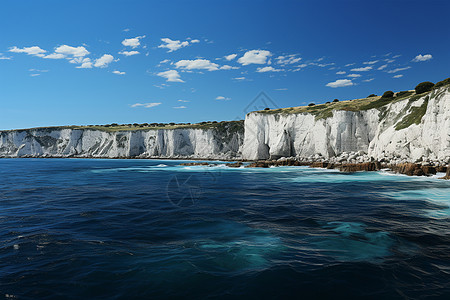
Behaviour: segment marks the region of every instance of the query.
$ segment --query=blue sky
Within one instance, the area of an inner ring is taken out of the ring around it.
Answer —
[[[413,88],[417,83],[428,80],[435,82],[450,76],[450,32],[448,24],[449,1],[174,1],[136,1],[98,0],[94,1],[4,0],[0,12],[1,37],[0,42],[0,129],[8,129],[60,125],[79,125],[116,123],[189,122],[244,119],[246,108],[261,91],[267,93],[277,107],[300,106],[311,102],[322,103],[337,98],[341,100],[359,98],[389,90],[399,91]]]

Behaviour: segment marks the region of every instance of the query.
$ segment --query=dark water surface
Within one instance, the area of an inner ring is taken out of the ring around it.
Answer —
[[[361,173],[345,174],[330,170],[320,170],[301,167],[285,167],[265,169],[236,169],[224,167],[180,167],[178,161],[133,160],[33,159],[0,159],[0,299],[72,299],[239,298],[244,299],[275,298],[405,298],[450,299],[450,181],[392,175],[385,173]]]

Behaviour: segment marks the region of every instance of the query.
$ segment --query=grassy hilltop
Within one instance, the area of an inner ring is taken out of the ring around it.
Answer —
[[[408,99],[411,104],[413,102],[431,93],[430,97],[434,97],[437,89],[445,86],[449,86],[448,89],[450,92],[450,78],[448,78],[435,84],[428,82],[419,83],[414,90],[402,91],[395,93],[391,91],[387,91],[381,96],[377,96],[373,94],[365,98],[344,101],[340,101],[336,99],[330,102],[323,104],[316,105],[312,103],[307,106],[302,106],[277,109],[266,109],[261,111],[257,111],[257,113],[270,114],[295,114],[308,113],[314,115],[318,119],[325,119],[333,116],[333,110],[354,111],[361,111],[375,108],[383,111],[384,107],[389,104]],[[414,121],[415,122],[419,116],[422,117],[426,110],[426,105],[419,110],[413,108],[411,112],[412,116],[407,119]],[[429,101],[427,97],[425,102]]]

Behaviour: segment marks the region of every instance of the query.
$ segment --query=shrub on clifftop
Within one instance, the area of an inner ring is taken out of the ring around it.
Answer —
[[[382,96],[382,98],[392,98],[394,96],[394,92],[392,91],[386,91]]]
[[[434,86],[434,83],[427,81],[425,82],[419,83],[415,88],[416,95],[417,94],[422,94],[422,93],[430,91]]]
[[[450,78],[447,78],[443,80],[436,83],[434,87],[438,88],[439,87],[450,84]]]

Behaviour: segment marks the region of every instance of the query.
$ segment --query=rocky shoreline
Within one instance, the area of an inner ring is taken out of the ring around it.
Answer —
[[[414,163],[403,161],[389,161],[385,160],[381,161],[374,160],[373,158],[367,158],[365,153],[358,156],[348,155],[348,159],[340,159],[346,156],[345,152],[342,157],[334,158],[326,160],[319,157],[313,158],[297,158],[293,157],[285,158],[284,157],[276,160],[264,160],[254,161],[244,166],[244,161],[225,164],[229,167],[262,168],[276,167],[283,166],[308,166],[312,168],[316,168],[337,169],[342,172],[374,171],[387,170],[396,173],[412,176],[433,176],[440,172],[446,174],[440,178],[450,180],[450,166],[442,162],[431,162],[425,159],[423,161]],[[179,164],[185,166],[212,166],[216,165],[206,162],[192,162]],[[361,161],[359,157],[370,160],[371,161]]]

